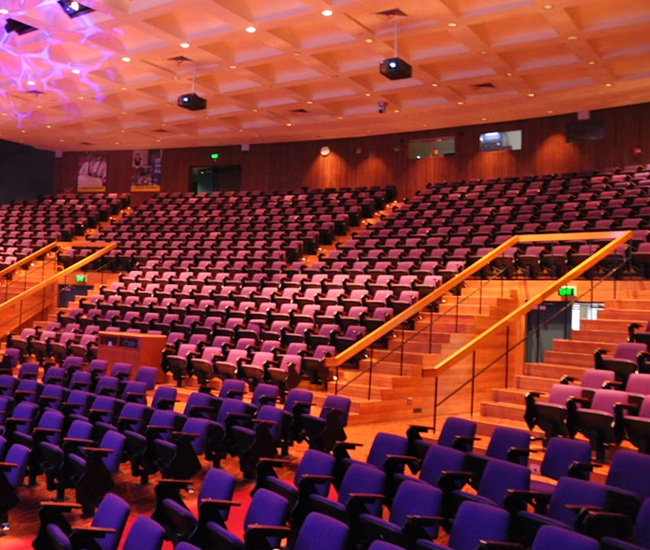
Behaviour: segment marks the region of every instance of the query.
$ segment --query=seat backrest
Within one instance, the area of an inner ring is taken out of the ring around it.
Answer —
[[[407,455],[409,442],[407,438],[402,436],[383,432],[378,432],[375,436],[368,455],[366,463],[375,466],[383,470],[387,455]]]
[[[457,437],[464,437],[471,438],[475,437],[476,431],[476,423],[472,420],[456,417],[448,417],[443,426],[438,439],[438,444],[447,447],[453,447]],[[463,450],[471,451],[472,447],[472,442]]]
[[[122,550],[160,550],[162,546],[165,532],[161,525],[147,516],[141,515],[135,521],[131,527],[128,534]]]
[[[595,392],[591,405],[591,410],[603,412],[614,416],[614,405],[619,402],[626,403],[628,402],[628,394],[617,390],[600,389]]]
[[[508,451],[512,448],[529,448],[530,442],[530,436],[528,432],[519,429],[501,426],[497,426],[494,430],[486,452],[486,456],[504,460],[508,459]]]
[[[640,453],[632,451],[617,451],[612,459],[609,472],[607,478],[606,485],[627,491],[634,494],[641,500],[650,498],[650,455]]]
[[[320,417],[326,419],[329,414],[330,410],[335,409],[340,412],[340,419],[342,427],[347,426],[348,417],[351,405],[351,401],[350,398],[336,395],[330,395],[325,398]]]
[[[478,490],[478,494],[489,499],[494,502],[499,506],[502,506],[507,495],[509,489],[528,490],[530,483],[530,471],[527,467],[504,460],[489,460],[485,468]]]
[[[303,476],[306,475],[314,475],[331,476],[334,468],[335,460],[332,455],[313,449],[308,449],[302,457],[295,474],[294,481],[295,486],[298,487]],[[327,496],[329,492],[330,482],[315,484],[314,489],[316,493],[322,496]]]
[[[343,523],[323,514],[316,512],[312,512],[306,518],[301,528],[292,550],[344,550],[346,547],[349,528]]]
[[[554,384],[551,388],[547,403],[564,407],[566,407],[567,400],[572,397],[580,397],[582,394],[582,388],[579,386],[564,384]]]
[[[640,374],[634,373],[629,376],[626,386],[626,392],[631,393],[639,394],[645,396],[650,395],[650,374]]]
[[[13,444],[9,449],[5,458],[5,462],[18,465],[4,472],[7,481],[11,487],[16,488],[22,485],[25,476],[30,449],[24,445],[18,444]]]
[[[289,509],[289,502],[283,497],[266,489],[262,488],[257,490],[250,503],[244,522],[244,531],[247,531],[250,526],[257,524],[263,525],[282,526],[285,524]],[[277,548],[279,545],[279,537],[268,537],[269,548]]]
[[[609,370],[587,369],[584,374],[581,383],[582,387],[593,389],[602,389],[605,382],[611,381],[615,381],[615,373]]]
[[[379,494],[383,494],[385,482],[385,474],[382,470],[362,464],[354,463],[348,469],[341,483],[338,495],[338,502],[346,506],[352,493]],[[379,516],[381,512],[381,501],[374,501],[365,504],[368,511],[371,515]]]
[[[599,550],[600,546],[598,542],[592,538],[558,527],[547,525],[541,527],[537,533],[531,550],[546,550],[552,548],[555,550]]]
[[[228,501],[232,499],[235,487],[235,479],[233,475],[221,469],[214,468],[210,468],[207,473],[201,485],[198,497],[199,502],[204,499],[212,499]],[[218,512],[224,521],[228,519],[230,507],[225,507]]]
[[[557,520],[570,526],[574,526],[575,516],[575,512],[566,507],[567,504],[578,504],[588,506],[592,505],[604,509],[607,503],[607,488],[605,485],[577,479],[568,476],[560,478],[550,502],[547,515],[551,518]]]
[[[115,533],[107,535],[103,537],[95,539],[96,544],[103,550],[116,550],[122,535],[130,510],[128,503],[121,498],[114,494],[108,493],[102,500],[98,507],[92,522],[92,527],[102,527],[115,529]]]
[[[650,498],[647,498],[643,503],[637,516],[635,526],[632,533],[631,539],[631,543],[641,546],[645,545],[647,549],[650,539]]]
[[[573,462],[590,462],[591,456],[591,448],[589,442],[585,441],[566,438],[552,437],[548,442],[546,451],[541,466],[541,475],[557,480],[561,477],[566,476]]]
[[[441,490],[430,485],[407,480],[400,484],[392,504],[389,521],[403,529],[407,525],[409,515],[426,516],[439,516],[442,504],[443,494]],[[431,526],[426,529],[430,539],[437,538],[438,526]]]
[[[456,550],[475,550],[479,545],[481,540],[496,541],[506,541],[509,527],[509,515],[506,511],[498,508],[465,500],[461,505],[458,511],[450,534],[448,546]]]
[[[616,351],[614,357],[617,359],[625,359],[636,362],[638,354],[647,351],[647,347],[646,344],[629,342],[622,342],[617,345]]]

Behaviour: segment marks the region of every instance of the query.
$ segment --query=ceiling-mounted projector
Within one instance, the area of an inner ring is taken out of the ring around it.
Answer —
[[[380,73],[384,76],[391,80],[397,80],[411,78],[412,74],[412,67],[405,61],[397,57],[386,59],[380,63]]]
[[[184,94],[178,97],[177,101],[177,105],[188,110],[193,111],[203,110],[206,109],[207,103],[206,99],[202,98],[193,92],[188,94]]]

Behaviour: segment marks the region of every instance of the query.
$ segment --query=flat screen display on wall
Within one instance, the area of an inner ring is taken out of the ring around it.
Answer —
[[[603,140],[604,138],[604,125],[603,121],[595,120],[583,120],[581,121],[577,121],[569,122],[567,126],[567,143],[580,143]]]

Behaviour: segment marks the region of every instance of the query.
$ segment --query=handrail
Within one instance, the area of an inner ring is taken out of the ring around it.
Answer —
[[[336,356],[325,359],[325,366],[329,368],[339,367],[347,362],[408,320],[419,313],[470,277],[485,267],[506,250],[517,244],[518,236],[513,236],[464,270],[417,302],[398,314],[378,328],[362,338]]]
[[[24,265],[30,263],[35,260],[39,257],[57,247],[59,243],[56,241],[54,241],[36,251],[22,259],[15,262],[9,266],[2,270],[0,270],[0,278],[3,278],[19,268]]]
[[[521,243],[605,239],[609,238],[614,239],[584,261],[553,282],[541,292],[520,306],[458,350],[433,367],[424,367],[421,375],[426,378],[438,377],[472,352],[486,339],[510,323],[516,318],[531,311],[557,290],[582,274],[595,265],[617,248],[631,239],[633,235],[632,231],[622,232],[605,232],[537,235],[518,235],[517,244]]]
[[[84,258],[65,269],[53,275],[47,279],[26,290],[20,294],[13,297],[0,305],[0,319],[5,310],[11,307],[15,304],[30,296],[55,283],[82,267],[91,263],[117,247],[119,243],[113,242],[108,243],[103,243],[104,247],[100,250]]]

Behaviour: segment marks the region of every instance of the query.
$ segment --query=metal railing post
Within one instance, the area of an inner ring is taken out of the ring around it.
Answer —
[[[540,333],[539,329],[540,323],[540,306],[539,304],[536,308],[536,362],[540,362]]]
[[[474,413],[475,386],[476,372],[476,352],[474,351],[472,355],[472,368],[471,391],[471,397],[470,416],[473,417]]]
[[[339,372],[339,368],[340,367],[336,366],[335,377],[335,395],[338,395],[338,388]]]
[[[405,339],[404,334],[405,328],[404,330],[405,323],[402,323],[401,327],[402,329],[402,338],[400,356],[400,376],[403,376],[404,356],[404,345]]]
[[[455,332],[458,333],[459,321],[459,310],[460,290],[456,296],[456,306],[455,327]]]
[[[370,346],[370,367],[369,372],[368,393],[368,400],[372,399],[371,398],[372,381],[373,363],[373,348],[374,347]]]
[[[481,271],[481,279],[479,287],[479,314],[482,314],[482,299],[483,279],[483,275]]]
[[[508,389],[509,369],[509,355],[510,347],[509,345],[510,329],[509,325],[506,329],[506,344],[505,367],[505,388]],[[539,329],[538,332],[539,334]]]
[[[435,378],[434,391],[434,396],[433,419],[433,433],[437,432],[436,431],[437,425],[437,413],[438,391],[438,377]]]

